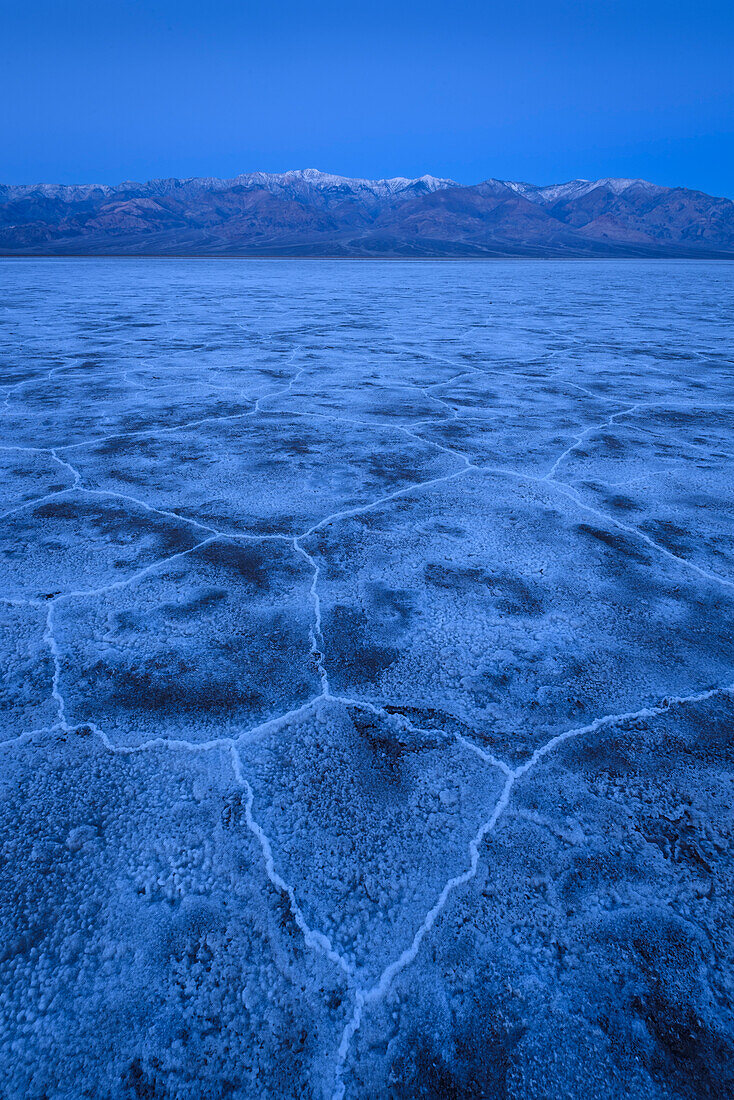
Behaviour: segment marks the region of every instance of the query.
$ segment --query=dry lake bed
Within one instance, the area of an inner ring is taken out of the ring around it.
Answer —
[[[721,1100],[734,1094],[734,359],[734,264],[710,262],[431,262],[59,259],[0,262],[0,739],[0,1008],[0,1089],[4,1100],[240,1100],[247,1098],[489,1098],[493,1100]]]

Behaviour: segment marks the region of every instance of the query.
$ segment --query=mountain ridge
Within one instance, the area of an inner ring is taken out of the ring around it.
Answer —
[[[225,180],[216,177],[162,178],[141,183],[0,185],[0,255],[227,255],[451,257],[538,256],[675,256],[734,258],[734,201],[685,188],[669,188],[640,179],[609,177],[543,185],[490,178],[472,186],[430,175],[372,180],[339,176],[314,169],[298,169],[282,173],[247,172]]]

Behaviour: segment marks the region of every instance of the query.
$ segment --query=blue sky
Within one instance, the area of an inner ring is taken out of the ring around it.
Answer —
[[[734,4],[729,0],[560,0],[490,0],[293,2],[289,0],[0,0],[0,182],[109,182],[158,176],[233,175],[243,171],[314,167],[343,174],[371,176],[437,174],[468,183],[492,176],[541,183],[605,175],[640,176],[665,184],[680,184],[734,197]]]

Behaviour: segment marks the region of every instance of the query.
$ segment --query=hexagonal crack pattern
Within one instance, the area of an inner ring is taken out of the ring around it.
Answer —
[[[732,564],[734,417],[726,328],[732,274],[724,264],[375,264],[88,260],[1,264],[4,494],[0,554],[0,668],[4,855],[1,1058],[8,1097],[157,1097],[584,1096],[725,1097],[734,1085],[730,876],[734,573]]]

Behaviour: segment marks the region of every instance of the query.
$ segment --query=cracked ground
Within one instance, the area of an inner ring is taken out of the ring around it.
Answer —
[[[446,263],[202,260],[0,261],[0,461],[3,487],[0,550],[0,1013],[2,1100],[223,1100],[227,1098],[491,1098],[495,1100],[713,1100],[734,1095],[734,863],[732,859],[734,688],[734,266],[683,261]]]

